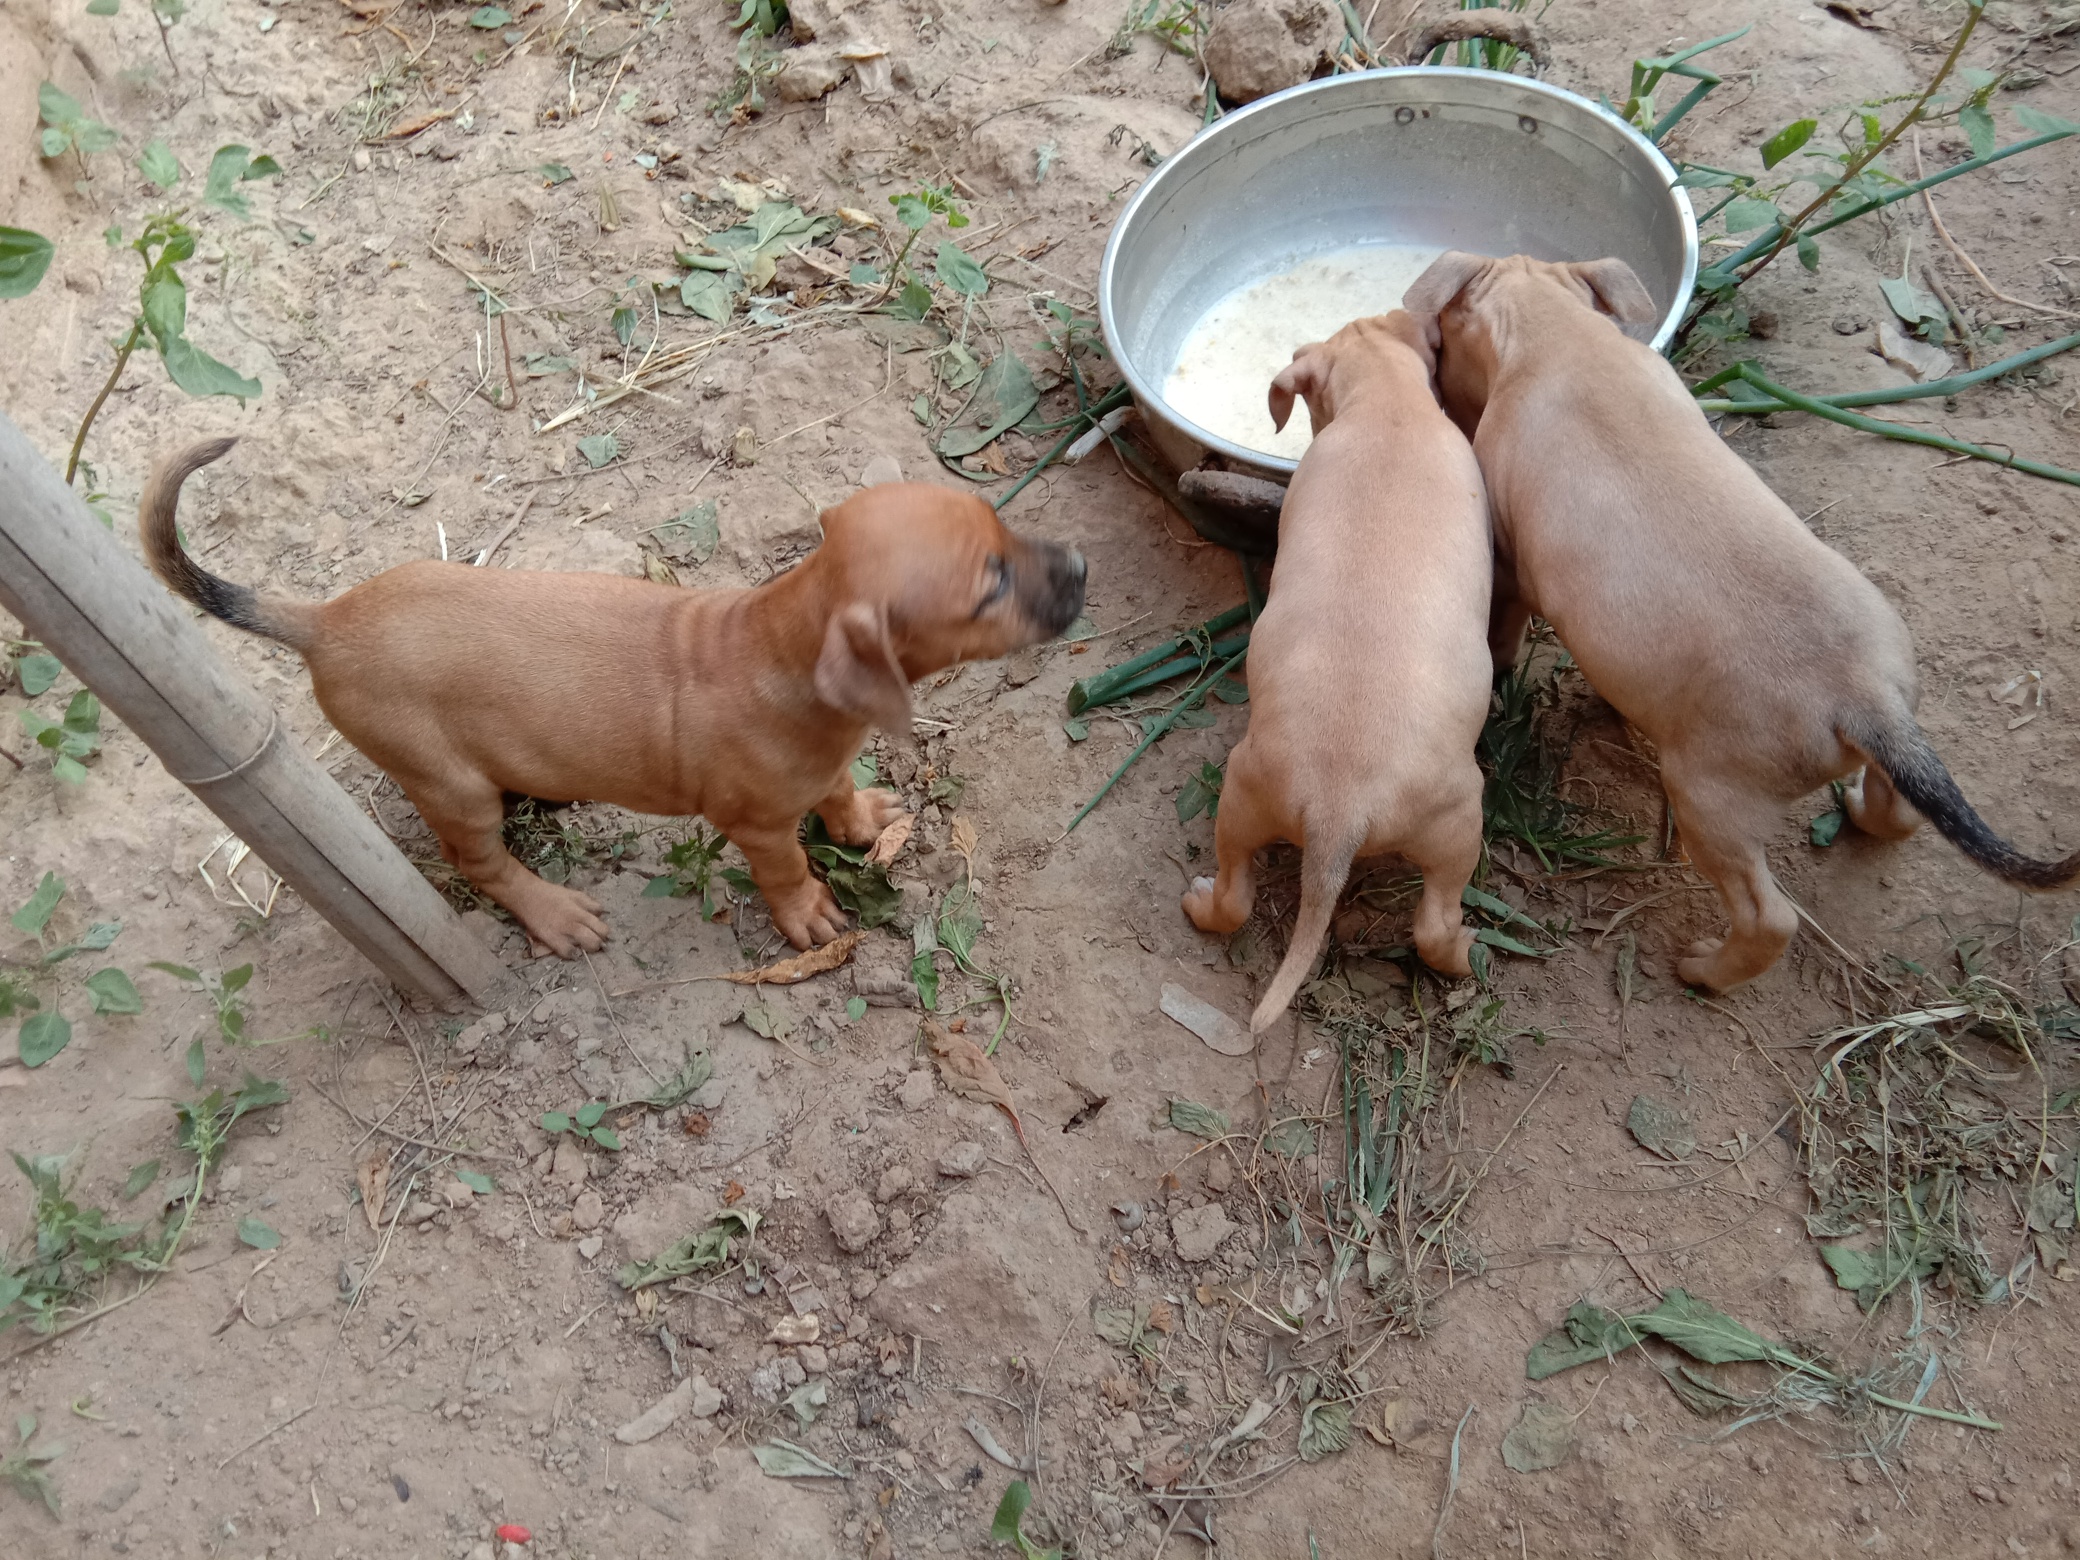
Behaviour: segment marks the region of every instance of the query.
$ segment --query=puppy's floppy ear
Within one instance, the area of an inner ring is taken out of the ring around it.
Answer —
[[[1599,308],[1613,318],[1627,334],[1636,335],[1659,321],[1660,312],[1637,275],[1627,263],[1617,258],[1606,258],[1593,261],[1572,263],[1568,269],[1589,288]]]
[[[1292,362],[1274,378],[1269,390],[1268,407],[1275,429],[1282,430],[1289,419],[1296,395],[1308,399],[1311,417],[1315,410],[1314,400],[1324,388],[1329,365],[1321,343],[1305,345],[1296,349]],[[1321,419],[1324,426],[1328,420],[1326,416]]]
[[[909,683],[897,659],[888,628],[886,607],[853,601],[829,620],[814,675],[814,685],[819,699],[841,711],[869,721],[893,735],[908,733],[911,716]]]
[[[1434,340],[1437,334],[1437,316],[1474,280],[1486,272],[1493,262],[1489,257],[1454,250],[1445,252],[1412,283],[1404,294],[1401,307],[1424,321],[1426,334]]]

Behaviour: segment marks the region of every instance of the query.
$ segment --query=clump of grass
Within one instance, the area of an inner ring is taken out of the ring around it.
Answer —
[[[1562,752],[1552,738],[1552,716],[1558,702],[1558,681],[1573,661],[1563,650],[1555,659],[1536,654],[1498,681],[1489,716],[1476,750],[1487,779],[1483,800],[1485,841],[1491,851],[1498,841],[1510,841],[1531,853],[1546,873],[1574,868],[1608,868],[1618,865],[1613,853],[1641,843],[1645,837],[1593,825],[1593,814],[1559,795]]]
[[[2068,1259],[2080,1214],[2074,1181],[2076,1143],[2053,1136],[2053,1120],[2068,1112],[2080,1089],[2053,1098],[2042,1070],[2080,1019],[2080,1011],[2061,999],[2039,1004],[1990,971],[1983,941],[1964,937],[1949,951],[1958,975],[1945,981],[1924,966],[1899,961],[1920,992],[1901,992],[1905,1006],[1823,1035],[1820,1074],[1800,1098],[1800,1156],[1816,1207],[1806,1220],[1838,1282],[1871,1311],[1892,1295],[1928,1282],[1962,1299],[1985,1303],[2010,1299],[2032,1261],[2051,1271]],[[2005,1047],[2039,1080],[2040,1111],[2034,1120],[1989,1088],[1986,1070],[1960,1052],[1955,1042],[1967,1034]],[[2023,1251],[1999,1258],[1989,1249],[2003,1215],[2019,1209],[2025,1227]]]

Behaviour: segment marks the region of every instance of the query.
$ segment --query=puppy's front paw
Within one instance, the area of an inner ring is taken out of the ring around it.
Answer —
[[[820,812],[827,830],[837,843],[854,847],[870,847],[889,825],[906,814],[901,798],[894,792],[877,788],[854,791],[843,809],[835,807]]]
[[[1215,880],[1211,877],[1201,876],[1192,879],[1190,890],[1181,898],[1182,909],[1195,926],[1203,930],[1210,930],[1209,923],[1213,918]]]
[[[782,902],[774,902],[768,895],[768,902],[774,924],[796,949],[805,950],[834,940],[845,931],[845,914],[828,887],[818,879],[810,878],[797,891]]]
[[[603,918],[604,906],[593,897],[575,889],[538,881],[527,897],[527,904],[514,909],[528,935],[532,957],[554,956],[570,959],[601,950],[611,934]]]

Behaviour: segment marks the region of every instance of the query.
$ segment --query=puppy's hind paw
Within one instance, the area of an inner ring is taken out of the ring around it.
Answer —
[[[1721,990],[1729,983],[1719,977],[1719,956],[1724,945],[1724,939],[1707,939],[1694,942],[1677,962],[1676,971],[1679,980],[1688,985],[1716,991]]]

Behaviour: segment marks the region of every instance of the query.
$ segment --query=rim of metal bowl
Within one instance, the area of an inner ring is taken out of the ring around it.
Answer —
[[[1274,93],[1228,114],[1171,155],[1134,193],[1112,229],[1102,261],[1098,293],[1100,325],[1136,401],[1155,404],[1166,418],[1190,433],[1197,442],[1228,459],[1289,475],[1297,469],[1298,461],[1242,446],[1198,425],[1177,411],[1145,380],[1129,357],[1118,349],[1113,306],[1114,275],[1122,242],[1133,226],[1139,208],[1175,172],[1186,152],[1245,124],[1262,111],[1300,96],[1347,89],[1350,83],[1384,77],[1416,76],[1495,80],[1498,72],[1463,67],[1400,66],[1326,77]],[[1677,171],[1657,145],[1609,109],[1565,89],[1530,77],[1506,76],[1511,86],[1560,101],[1600,118],[1632,142],[1661,171],[1681,217],[1684,235],[1684,256],[1678,287],[1679,301],[1662,322],[1650,345],[1660,352],[1673,335],[1695,283],[1700,249],[1694,211]]]

